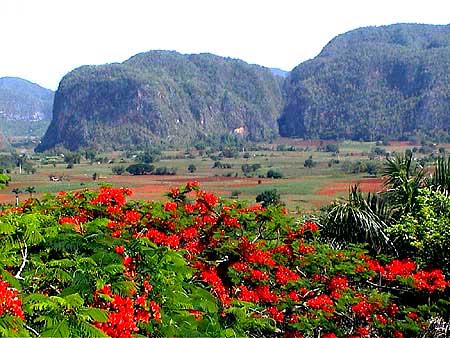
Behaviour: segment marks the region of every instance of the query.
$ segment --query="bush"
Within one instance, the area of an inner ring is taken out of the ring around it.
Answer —
[[[283,173],[279,171],[277,171],[270,169],[269,171],[268,169],[267,175],[266,173],[267,178],[279,179],[283,178]]]
[[[197,169],[195,165],[194,164],[190,164],[187,169],[189,172],[190,173],[194,173]]]
[[[153,173],[155,175],[176,175],[176,169],[174,168],[163,167],[159,167],[155,169]]]
[[[312,159],[312,156],[309,157],[309,158],[304,161],[304,167],[308,168],[312,168],[312,167],[316,166],[316,162]]]
[[[133,175],[144,175],[152,173],[154,169],[154,166],[149,164],[144,163],[141,163],[137,164],[133,164],[127,167],[126,170],[129,173]]]
[[[329,337],[417,337],[426,329],[432,316],[444,315],[448,308],[448,300],[444,294],[447,284],[440,269],[420,270],[411,259],[376,259],[357,246],[347,250],[338,250],[318,241],[318,226],[311,222],[295,222],[279,207],[266,208],[237,201],[222,200],[210,193],[199,190],[197,182],[188,182],[186,186],[170,190],[167,202],[126,202],[126,197],[132,193],[129,189],[102,187],[98,193],[85,190],[72,193],[62,193],[39,202],[32,200],[17,208],[3,210],[0,215],[1,241],[9,244],[0,246],[2,279],[0,283],[0,332],[5,336],[25,336],[98,337],[106,334],[113,337],[145,336],[160,337]]]
[[[116,165],[118,166],[113,166],[112,169],[113,174],[118,175],[122,175],[125,171],[125,167],[120,165]]]
[[[256,202],[261,203],[263,207],[266,207],[270,205],[280,205],[281,199],[280,195],[275,188],[272,190],[266,190],[256,196]]]
[[[402,257],[414,257],[420,264],[438,267],[442,267],[448,274],[450,271],[450,198],[444,193],[426,188],[420,190],[416,200],[416,208],[407,214],[404,214],[398,222],[387,229],[388,234],[396,244],[398,250]]]
[[[339,148],[338,144],[328,144],[325,146],[325,150],[326,152],[339,153]]]

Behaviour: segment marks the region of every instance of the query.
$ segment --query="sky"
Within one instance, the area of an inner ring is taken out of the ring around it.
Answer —
[[[121,62],[138,53],[154,49],[175,50],[182,53],[196,53],[205,52],[241,59],[249,63],[290,70],[301,62],[316,56],[333,37],[359,27],[384,25],[402,22],[437,24],[450,24],[450,0],[272,0],[70,0],[0,0],[0,76],[15,76],[24,78],[56,91],[59,82],[65,74],[79,66]]]

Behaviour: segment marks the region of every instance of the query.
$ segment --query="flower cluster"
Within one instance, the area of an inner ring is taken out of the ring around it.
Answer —
[[[153,250],[175,254],[182,259],[188,282],[207,290],[215,306],[196,308],[193,304],[203,303],[198,299],[184,303],[175,311],[187,313],[191,326],[208,327],[212,323],[234,329],[237,336],[246,334],[257,336],[260,328],[270,327],[278,336],[293,337],[359,338],[366,337],[412,337],[425,328],[434,310],[426,303],[437,299],[449,285],[441,270],[420,270],[412,260],[379,260],[370,256],[362,249],[336,250],[318,240],[320,228],[313,222],[296,223],[280,208],[264,208],[260,205],[249,206],[237,201],[224,201],[210,193],[200,190],[197,182],[188,182],[185,187],[170,189],[169,201],[127,204],[125,199],[132,192],[122,188],[102,188],[97,196],[80,193],[75,204],[67,195],[58,196],[66,211],[59,219],[60,224],[73,224],[74,230],[97,217],[105,220],[104,233],[113,244],[103,251],[110,253],[115,264],[109,267],[118,277],[121,283],[129,283],[134,291],[128,293],[112,292],[108,284],[96,291],[91,305],[108,311],[108,321],[95,323],[96,327],[112,337],[129,337],[133,335],[151,335],[153,329],[163,324],[169,310],[166,306],[167,297],[157,297],[162,288],[151,280],[150,265],[164,264],[145,255]],[[181,264],[178,259],[168,260],[171,265]],[[179,287],[175,293],[190,295]],[[208,310],[218,313],[205,315]],[[238,318],[246,317],[242,324]],[[86,236],[80,230],[78,236]]]
[[[9,283],[0,279],[0,317],[6,314],[24,319],[24,313],[22,309],[22,300],[18,295],[18,291],[15,289],[10,287]]]

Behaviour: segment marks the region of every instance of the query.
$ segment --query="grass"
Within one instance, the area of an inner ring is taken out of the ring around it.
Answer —
[[[38,172],[33,175],[19,175],[16,170],[11,174],[12,180],[10,187],[0,192],[0,203],[7,198],[12,199],[11,190],[16,187],[23,189],[28,186],[34,186],[38,194],[75,190],[86,188],[96,188],[100,184],[111,182],[116,185],[138,188],[142,188],[137,196],[141,198],[160,198],[154,191],[152,194],[152,185],[172,187],[192,179],[203,180],[202,188],[215,192],[224,197],[229,197],[234,190],[239,192],[239,198],[254,202],[257,195],[265,190],[277,189],[282,199],[290,209],[300,208],[310,210],[327,203],[346,192],[339,192],[331,197],[317,194],[319,190],[338,181],[349,181],[361,179],[362,175],[347,175],[340,168],[340,164],[334,164],[329,168],[329,163],[335,161],[356,161],[368,158],[367,153],[376,146],[374,142],[362,142],[346,141],[339,144],[340,151],[337,155],[317,150],[314,142],[288,140],[301,151],[276,151],[277,144],[259,145],[266,150],[246,151],[247,157],[241,151],[236,158],[223,158],[219,161],[224,164],[230,164],[231,168],[224,169],[213,168],[215,160],[205,155],[201,156],[195,151],[164,151],[162,155],[164,159],[152,164],[156,167],[169,167],[177,169],[177,176],[148,176],[144,177],[122,176],[113,176],[112,168],[118,165],[126,167],[135,162],[118,152],[102,154],[101,157],[113,159],[115,163],[90,163],[84,160],[69,170],[61,158],[55,157],[59,162],[55,164],[44,164],[39,161],[39,156],[35,155],[33,163]],[[261,168],[250,175],[254,178],[245,178],[241,168],[243,164],[260,164]],[[263,178],[270,169],[283,173],[284,178],[271,180]],[[316,167],[306,169],[303,162],[310,157],[317,163]],[[64,178],[63,182],[49,182],[49,174]],[[194,164],[197,170],[191,174],[187,169],[190,164]],[[93,181],[93,173],[99,175],[101,180]],[[402,151],[401,146],[395,146],[396,151]]]

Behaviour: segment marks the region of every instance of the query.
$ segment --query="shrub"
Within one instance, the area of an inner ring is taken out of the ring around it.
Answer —
[[[133,164],[127,167],[126,170],[129,173],[133,175],[144,175],[152,173],[153,169],[154,171],[154,166],[146,163],[141,163],[137,164]]]
[[[197,169],[195,165],[194,164],[190,164],[187,169],[189,172],[190,173],[192,173],[196,171]]]
[[[256,196],[256,202],[261,202],[262,207],[266,207],[270,205],[279,205],[281,201],[280,195],[275,188],[272,190],[266,190]]]
[[[269,178],[278,179],[283,178],[283,174],[282,172],[270,169],[270,171],[269,169],[266,175],[268,179]]]
[[[355,336],[415,337],[426,329],[432,316],[443,315],[448,307],[444,292],[448,284],[439,269],[420,270],[411,259],[376,259],[357,246],[347,250],[336,250],[318,240],[318,226],[311,222],[295,222],[282,208],[274,206],[248,205],[243,202],[222,200],[213,194],[200,190],[197,182],[189,182],[183,187],[171,189],[166,202],[126,202],[130,189],[105,187],[96,192],[86,190],[49,197],[39,203],[34,199],[17,208],[3,210],[0,215],[1,243],[9,243],[0,247],[0,267],[5,285],[0,284],[0,303],[7,308],[0,315],[0,332],[6,336],[72,336],[97,337],[106,334],[113,337],[141,336],[190,337],[194,336],[271,337],[349,337]]]
[[[121,165],[116,165],[118,166],[113,166],[112,168],[112,172],[117,175],[122,175],[125,171],[125,167]]]

